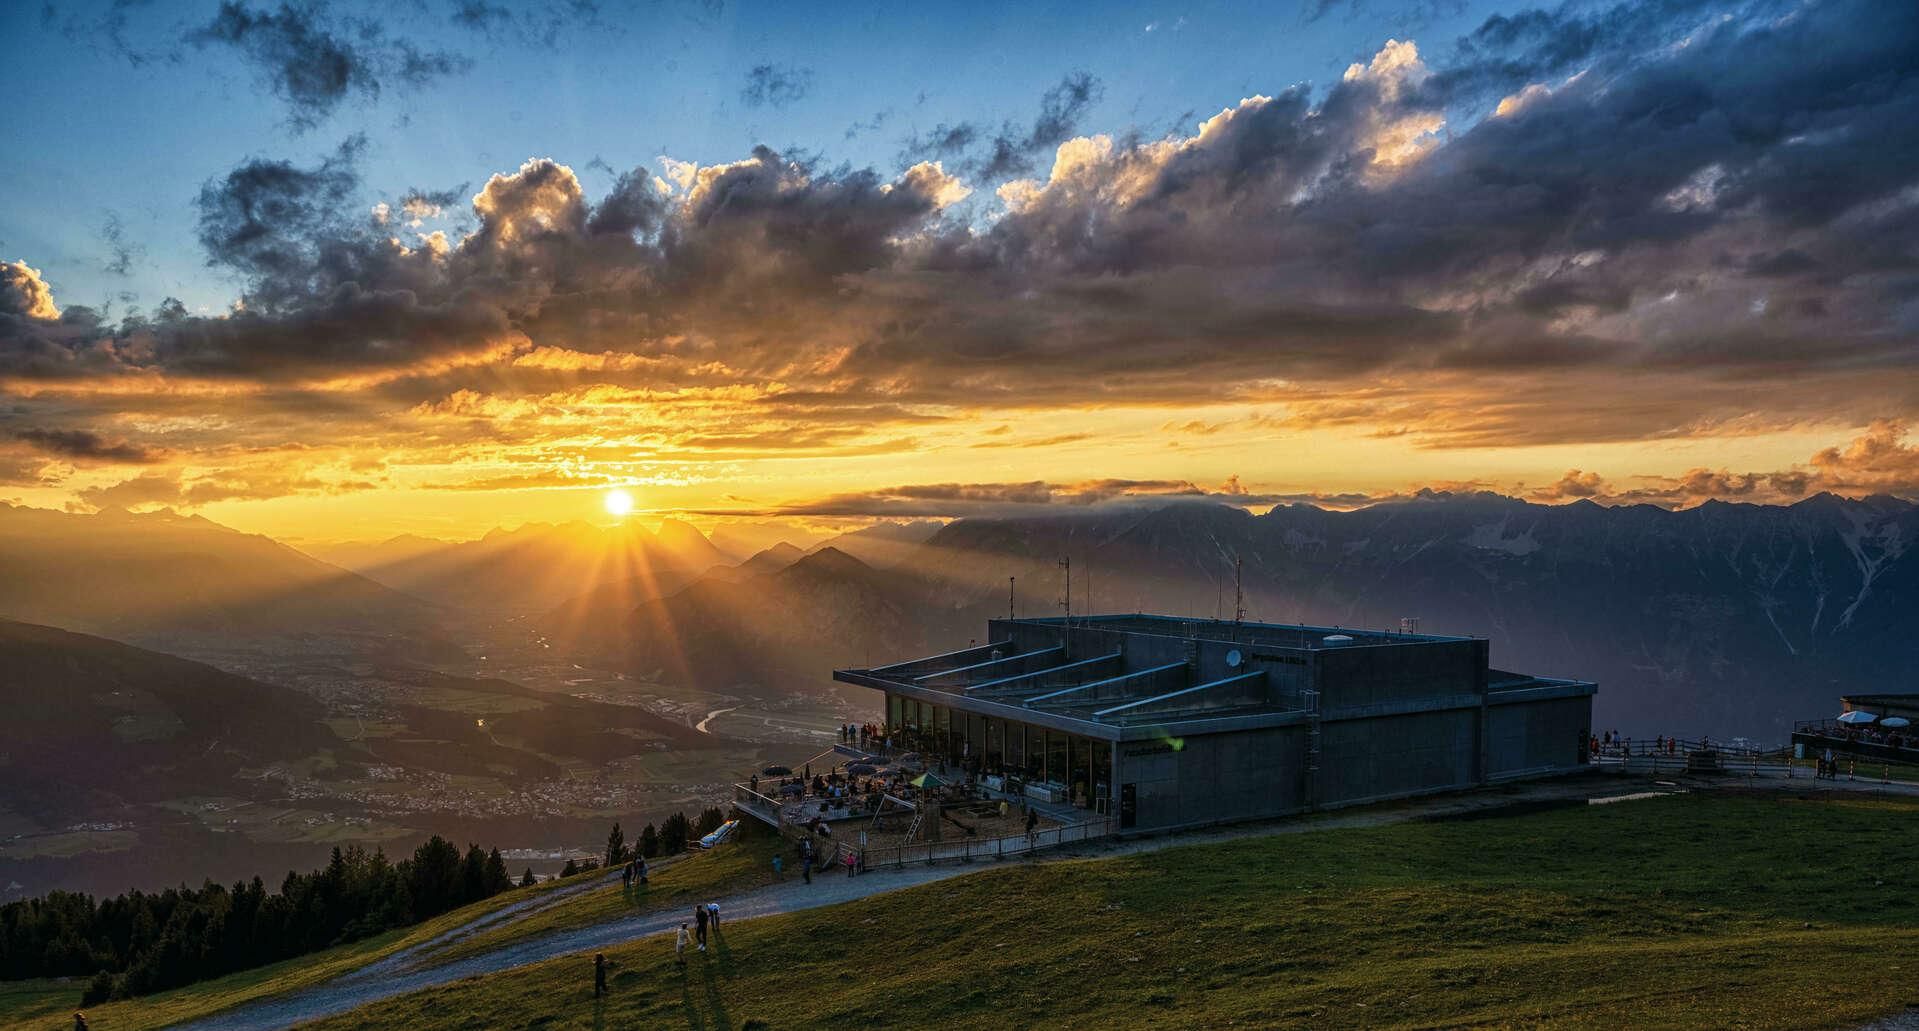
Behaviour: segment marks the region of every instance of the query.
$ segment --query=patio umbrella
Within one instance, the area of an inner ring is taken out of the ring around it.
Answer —
[[[924,773],[909,782],[912,786],[924,789],[942,787],[947,783],[932,773]]]
[[[1837,718],[1839,722],[1850,724],[1860,724],[1871,723],[1877,718],[1874,714],[1861,710],[1852,710],[1840,714]]]
[[[1885,718],[1879,721],[1879,725],[1883,727],[1896,729],[1908,727],[1911,721],[1903,717],[1894,716]]]

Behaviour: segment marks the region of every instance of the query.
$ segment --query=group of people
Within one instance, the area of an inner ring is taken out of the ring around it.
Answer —
[[[693,920],[689,922],[683,921],[678,928],[674,941],[675,962],[683,971],[686,964],[686,953],[689,943],[695,943],[698,952],[707,952],[709,929],[717,937],[720,921],[720,906],[716,901],[694,906]],[[596,999],[603,996],[608,992],[607,979],[608,964],[603,953],[596,953],[594,960],[594,992]],[[689,926],[694,926],[693,934],[689,936]]]
[[[815,869],[826,872],[827,859],[818,855],[811,836],[800,839],[797,848],[803,880],[809,885],[812,881],[812,874]],[[849,878],[864,871],[864,850],[848,848],[842,851],[840,860]],[[783,877],[783,862],[781,856],[775,855],[772,860],[775,877]],[[815,831],[824,832],[824,827],[815,820]]]
[[[1600,735],[1590,736],[1589,749],[1593,756],[1606,755],[1629,756],[1633,754],[1632,739],[1612,729]],[[1642,749],[1640,754],[1673,756],[1678,754],[1678,738],[1657,735],[1649,748]]]
[[[840,744],[856,745],[864,749],[883,750],[890,746],[884,727],[873,723],[847,724],[839,726],[839,740]]]
[[[1837,756],[1831,748],[1826,748],[1816,759],[1816,779],[1838,779],[1838,769]]]
[[[694,935],[689,939],[689,922],[682,922],[677,932],[674,945],[676,963],[683,969],[686,963],[685,953],[690,940],[696,942],[697,952],[707,952],[709,928],[717,937],[720,921],[720,907],[716,901],[694,906]]]
[[[624,865],[622,872],[623,887],[631,887],[636,880],[641,887],[648,884],[648,866],[644,858],[637,855]]]
[[[1866,726],[1862,727],[1844,726],[1838,735],[1851,742],[1885,745],[1895,748],[1903,748],[1908,746],[1908,742],[1904,735],[1897,730],[1889,732],[1876,727]],[[1828,733],[1824,736],[1834,736]]]

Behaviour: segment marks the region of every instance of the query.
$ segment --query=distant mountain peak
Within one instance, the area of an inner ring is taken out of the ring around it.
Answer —
[[[812,551],[788,567],[782,574],[833,575],[855,575],[873,572],[872,567],[836,547],[826,546]]]

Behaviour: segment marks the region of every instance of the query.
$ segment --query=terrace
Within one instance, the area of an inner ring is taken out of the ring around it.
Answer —
[[[1088,840],[1112,832],[1111,821],[1091,818],[1067,803],[1050,803],[1010,790],[1001,778],[980,777],[937,761],[929,764],[916,753],[898,753],[876,743],[872,751],[842,744],[780,774],[783,767],[769,767],[766,774],[735,785],[734,807],[796,840],[810,837],[821,857],[822,869],[835,869],[849,854],[868,866],[1016,854],[1068,841]]]

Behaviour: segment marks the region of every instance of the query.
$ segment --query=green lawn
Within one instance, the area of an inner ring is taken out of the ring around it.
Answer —
[[[85,979],[37,979],[33,980],[0,982],[0,1015],[8,1026],[29,1026],[55,1028],[71,1027],[70,1015],[85,986]]]
[[[663,936],[607,952],[614,966],[610,999],[594,1002],[587,959],[571,957],[405,996],[315,1025],[324,1028],[842,1027],[1243,1027],[1310,1026],[1828,1027],[1857,1023],[1919,1002],[1919,804],[1909,800],[1807,800],[1734,794],[1695,794],[1597,807],[1252,838],[1105,860],[1021,864],[854,903],[729,926],[715,949],[676,972]]]
[[[432,954],[430,963],[440,964],[553,930],[575,928],[635,914],[682,908],[690,915],[692,906],[772,881],[771,859],[775,853],[790,852],[790,846],[769,828],[749,819],[742,822],[734,838],[711,852],[688,854],[649,874],[649,886],[624,891],[616,878],[600,889],[578,895],[528,917],[476,933]]]
[[[490,911],[578,880],[545,882],[529,890],[517,888],[407,928],[396,929],[371,938],[149,996],[83,1008],[93,1031],[142,1031],[196,1018],[272,995],[308,987],[356,969],[431,938]],[[77,1008],[88,979],[76,978],[64,983],[50,981],[0,982],[0,1027],[70,1028],[70,1013]],[[63,1018],[49,1022],[46,1014]]]

